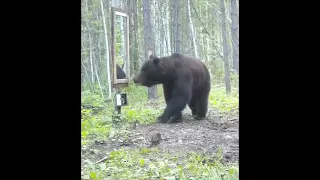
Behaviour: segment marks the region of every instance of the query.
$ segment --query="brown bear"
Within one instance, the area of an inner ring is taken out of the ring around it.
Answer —
[[[204,119],[206,115],[208,106],[208,99],[211,85],[209,72],[205,65],[198,59],[177,53],[174,53],[170,56],[162,57],[150,56],[148,61],[144,63],[140,71],[133,79],[134,83],[145,86],[150,87],[157,84],[162,84],[163,86],[165,101],[167,105],[162,115],[157,120],[162,123],[169,122],[182,122],[182,112],[188,103],[195,120],[199,120]]]

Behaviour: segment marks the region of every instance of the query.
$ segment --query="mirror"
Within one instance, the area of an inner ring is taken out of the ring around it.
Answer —
[[[112,31],[113,37],[112,35],[113,47],[112,54],[113,76],[113,83],[114,85],[119,84],[128,84],[130,72],[129,64],[129,19],[128,15],[124,11],[117,8],[112,7],[113,21],[112,27]]]

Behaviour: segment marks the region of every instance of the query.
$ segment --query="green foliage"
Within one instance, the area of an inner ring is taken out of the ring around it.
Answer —
[[[106,162],[98,165],[92,165],[90,169],[89,176],[93,179],[156,179],[208,179],[212,180],[223,179],[238,179],[239,170],[237,165],[225,165],[220,162],[222,157],[219,151],[214,157],[206,156],[196,153],[190,153],[185,157],[180,157],[184,162],[178,162],[179,157],[170,154],[158,154],[159,150],[156,148],[146,149],[148,148],[142,148],[137,150],[117,150],[110,153]]]
[[[122,114],[122,118],[128,121],[129,122],[138,122],[141,124],[145,124],[154,123],[156,119],[162,112],[162,111],[158,109],[154,109],[148,108],[150,109],[146,109],[143,107],[138,107],[140,108],[125,109]]]
[[[222,157],[219,151],[214,158],[195,153],[190,153],[182,163],[177,160],[182,158],[166,153],[159,153],[159,149],[155,148],[142,148],[138,150],[119,150],[111,152],[106,162],[95,165],[89,165],[84,172],[83,179],[164,179],[209,179],[213,180],[218,179],[238,179],[238,165],[225,165],[220,162]],[[81,130],[82,144],[87,144],[96,138],[105,139],[113,137],[122,132],[121,127],[115,127],[112,118],[113,110],[114,106],[113,102],[105,102],[98,91],[92,93],[85,90],[82,94],[82,103],[83,107],[81,111],[82,116],[81,121]],[[158,86],[159,99],[152,101],[148,101],[147,94],[147,88],[135,85],[131,82],[129,87],[123,89],[123,92],[127,92],[129,105],[122,107],[122,112],[119,120],[123,125],[135,122],[142,124],[147,124],[154,123],[156,119],[164,110],[160,107],[164,102],[162,86]],[[231,95],[226,95],[224,85],[212,87],[209,99],[209,105],[223,113],[227,113],[234,109],[238,110],[238,93],[234,87]],[[92,106],[83,106],[88,104]]]
[[[123,92],[127,92],[129,105],[122,107],[122,111],[119,120],[112,119],[114,110],[114,105],[112,101],[106,102],[101,96],[99,91],[95,91],[94,93],[87,91],[82,92],[82,105],[84,106],[81,111],[82,116],[81,123],[81,130],[82,142],[84,145],[87,141],[87,138],[95,136],[107,139],[111,132],[116,130],[112,127],[116,123],[124,126],[131,123],[148,124],[155,123],[156,119],[163,112],[163,108],[159,108],[164,104],[163,92],[161,84],[158,87],[158,92],[159,98],[149,103],[147,95],[147,88],[141,86],[137,86],[131,82],[129,87],[123,89]],[[224,86],[220,87],[212,87],[209,97],[209,105],[217,110],[221,113],[228,113],[231,111],[237,112],[239,103],[239,98],[237,90],[234,87],[231,95],[226,95]],[[119,128],[119,126],[114,126],[114,128]]]
[[[235,87],[231,88],[233,89],[231,94],[229,95],[226,94],[226,92],[225,87],[213,87],[211,90],[209,97],[209,103],[212,107],[217,109],[222,113],[227,113],[231,111],[232,110],[238,110],[239,104],[239,95]]]
[[[239,81],[239,75],[237,73],[233,73],[233,75],[232,73],[230,77],[231,79],[231,84],[236,85]]]
[[[93,93],[89,91],[83,91],[81,100],[82,104],[81,115],[82,115],[81,122],[81,130],[82,144],[86,144],[88,142],[88,138],[93,137],[108,138],[109,134],[114,132],[118,132],[119,128],[125,126],[129,123],[134,123],[147,124],[154,123],[163,110],[156,107],[164,101],[162,100],[158,101],[152,105],[148,105],[147,94],[147,88],[139,86],[137,86],[131,82],[129,87],[123,89],[123,92],[127,93],[129,102],[128,106],[123,106],[121,114],[119,119],[113,118],[114,108],[114,102],[111,101],[107,102],[102,98],[99,91],[94,91]],[[160,94],[159,99],[163,99],[161,92],[159,88]],[[162,86],[158,87],[162,89]]]
[[[87,142],[86,139],[90,135],[97,135],[103,137],[104,137],[109,134],[109,133],[111,129],[111,123],[112,121],[111,116],[106,116],[107,112],[105,111],[102,112],[104,113],[99,113],[95,115],[92,114],[92,110],[88,109],[82,109],[81,112],[82,116],[81,121],[81,136],[83,141],[81,142],[84,144]]]
[[[89,104],[93,106],[100,107],[108,105],[104,102],[104,99],[102,99],[100,92],[97,90],[93,92],[88,91],[84,91],[82,92],[81,103],[84,104]]]

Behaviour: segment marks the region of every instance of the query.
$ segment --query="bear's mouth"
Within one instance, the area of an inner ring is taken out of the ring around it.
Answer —
[[[146,81],[135,81],[134,83],[138,86],[142,86],[151,87],[157,84],[159,84],[159,82],[157,81],[150,80]]]
[[[157,84],[160,84],[157,82],[153,81],[150,81],[146,82],[143,83],[139,82],[134,83],[139,86],[142,86],[151,87]]]
[[[151,87],[160,83],[156,81],[150,81],[142,85],[149,87]]]

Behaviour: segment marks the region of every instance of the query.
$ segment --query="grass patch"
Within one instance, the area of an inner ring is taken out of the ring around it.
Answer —
[[[114,121],[112,118],[114,107],[113,101],[106,102],[98,93],[91,93],[85,90],[82,94],[82,101],[83,107],[81,111],[82,116],[81,123],[81,129],[82,143],[86,144],[88,137],[99,137],[104,139],[108,137],[111,131],[115,131],[117,129],[112,129]],[[132,83],[122,91],[127,93],[129,102],[128,106],[122,107],[121,115],[117,123],[124,124],[132,123],[149,124],[154,123],[157,117],[163,113],[163,108],[160,106],[165,104],[163,94],[163,90],[161,85],[157,85],[159,98],[150,103],[147,97],[147,88],[141,86],[137,86]],[[221,86],[212,87],[209,97],[209,106],[216,109],[223,114],[227,114],[232,111],[237,113],[239,104],[238,93],[234,88],[230,96],[225,94],[225,87],[220,85]]]
[[[159,153],[159,149],[155,148],[150,149],[144,148],[140,149],[127,151],[128,150],[122,150],[113,151],[110,153],[106,162],[96,165],[90,164],[88,172],[81,177],[84,179],[92,179],[96,180],[107,179],[134,179],[145,180],[149,179],[172,180],[178,179],[182,180],[193,179],[200,179],[215,180],[219,179],[230,180],[238,179],[238,175],[239,171],[238,166],[230,165],[224,165],[219,161],[222,159],[220,151],[214,157],[205,156],[195,153],[189,153],[185,156],[180,156],[180,157],[165,153]]]
[[[231,112],[232,111],[237,111],[239,108],[239,95],[237,90],[235,89],[237,88],[232,88],[233,91],[232,91],[230,95],[227,95],[226,92],[225,87],[217,86],[212,88],[209,97],[209,105],[214,108],[218,110],[219,112],[223,114],[227,114]]]
[[[82,144],[87,144],[90,137],[98,137],[101,139],[105,139],[109,137],[110,133],[118,131],[121,127],[117,126],[117,127],[112,126],[116,123],[120,125],[120,126],[124,126],[131,123],[148,124],[154,123],[159,115],[164,111],[158,107],[164,102],[163,97],[162,86],[158,86],[159,98],[150,106],[148,101],[147,94],[147,88],[131,84],[131,86],[123,89],[123,92],[127,93],[129,102],[128,106],[122,107],[122,111],[119,119],[113,119],[114,103],[113,101],[106,101],[97,93],[91,93],[90,91],[86,91],[82,92],[82,107],[81,112],[82,116],[81,121],[81,130]]]
[[[104,180],[113,179],[153,179],[170,180],[177,179],[181,180],[198,179],[215,180],[219,179],[230,180],[238,179],[239,170],[237,165],[227,165],[221,163],[221,156],[219,152],[213,157],[211,157],[195,153],[190,153],[182,157],[175,156],[164,152],[160,152],[157,148],[143,148],[134,150],[116,150],[109,153],[106,163],[94,164],[88,161],[85,169],[83,170],[82,179]],[[121,126],[115,126],[116,121],[112,118],[114,107],[114,102],[106,101],[99,95],[99,91],[92,93],[88,91],[82,92],[81,127],[81,141],[82,145],[87,145],[91,143],[96,139],[104,140],[113,137],[119,132],[132,123],[149,124],[154,123],[157,117],[163,113],[164,100],[162,86],[158,85],[158,92],[159,98],[150,102],[147,97],[147,88],[130,84],[131,86],[122,90],[127,93],[129,104],[123,107],[121,115],[117,123]],[[209,107],[216,109],[221,113],[226,114],[237,111],[239,102],[238,97],[238,93],[234,87],[233,91],[230,95],[226,95],[224,85],[212,87],[209,97]]]

